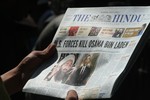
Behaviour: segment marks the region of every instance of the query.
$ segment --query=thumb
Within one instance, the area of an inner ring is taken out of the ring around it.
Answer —
[[[74,90],[69,90],[68,92],[65,100],[78,100],[78,95],[76,91]]]

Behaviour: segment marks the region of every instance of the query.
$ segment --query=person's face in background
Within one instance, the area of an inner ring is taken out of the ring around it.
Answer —
[[[65,73],[69,71],[72,67],[73,61],[71,59],[69,60],[64,63],[63,64],[61,67],[61,71]]]

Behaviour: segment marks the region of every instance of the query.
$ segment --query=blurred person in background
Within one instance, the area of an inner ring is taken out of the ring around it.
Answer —
[[[33,9],[34,8],[36,4],[36,0],[1,0],[0,3],[0,25],[1,23],[0,30],[0,42],[1,50],[0,48],[1,56],[0,71],[0,75],[4,73],[13,68],[30,52],[33,44],[33,38],[36,34],[37,27],[33,19],[30,15],[31,9]],[[16,93],[12,95],[11,94],[11,99],[14,100],[16,100],[20,98],[23,100],[24,95],[25,94],[20,91]]]
[[[72,0],[49,0],[50,2],[50,7],[53,12],[53,15],[48,17],[43,23],[44,26],[41,27],[43,27],[43,31],[42,29],[41,32],[38,37],[33,48],[33,50],[41,50],[47,46],[52,40],[59,25],[62,19],[67,8],[68,8],[71,1]]]

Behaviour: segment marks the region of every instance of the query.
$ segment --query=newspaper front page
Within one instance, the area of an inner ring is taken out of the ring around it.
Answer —
[[[102,7],[80,8],[68,8],[63,18],[54,38],[53,43],[57,44],[58,56],[57,60],[49,65],[45,68],[40,68],[44,66],[42,66],[37,70],[33,76],[26,84],[23,89],[24,92],[28,92],[33,93],[44,95],[57,97],[61,98],[65,98],[66,94],[67,94],[68,90],[72,89],[76,90],[79,95],[79,99],[86,99],[105,98],[109,98],[112,96],[111,91],[112,93],[113,86],[119,76],[125,68],[131,56],[137,45],[148,25],[150,21],[150,7],[146,6],[146,7],[139,6],[141,7],[135,6],[137,7]]]

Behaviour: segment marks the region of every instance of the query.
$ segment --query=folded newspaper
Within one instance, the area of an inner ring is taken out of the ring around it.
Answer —
[[[150,6],[138,6],[134,7],[130,6],[131,7],[100,7],[78,8],[68,8],[60,24],[54,37],[52,42],[56,44],[58,53],[54,60],[51,59],[45,62],[34,74],[25,85],[23,89],[24,92],[32,93],[60,98],[65,98],[67,92],[72,89],[76,90],[78,94],[80,99],[86,99],[107,98],[111,98],[118,85],[123,79],[122,77],[127,73],[132,66],[140,52],[138,50],[142,50],[142,45],[144,45],[144,40],[146,40],[146,33],[147,33],[150,20]]]

